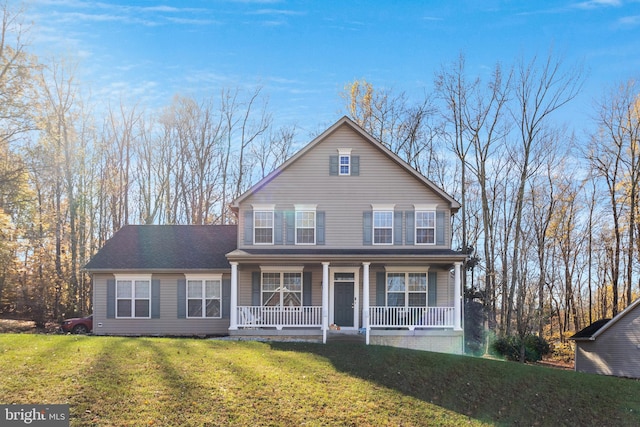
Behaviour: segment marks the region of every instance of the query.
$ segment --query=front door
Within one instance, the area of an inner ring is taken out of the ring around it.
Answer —
[[[355,328],[355,315],[357,306],[355,288],[356,290],[356,274],[351,268],[351,271],[344,271],[347,269],[340,271],[333,271],[333,323],[343,328]]]
[[[336,325],[343,327],[354,327],[354,282],[334,282],[334,321]]]

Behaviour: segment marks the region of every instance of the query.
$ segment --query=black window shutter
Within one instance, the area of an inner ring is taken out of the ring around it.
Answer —
[[[291,211],[285,211],[284,214],[285,221],[286,237],[286,245],[295,245],[295,212]]]
[[[252,273],[252,306],[261,306],[260,298],[261,288],[261,273],[257,271]]]
[[[372,211],[363,211],[363,245],[372,245]]]
[[[376,306],[385,306],[386,302],[386,276],[385,272],[376,272]]]
[[[177,283],[177,318],[182,319],[186,318],[186,279],[179,279]]]
[[[414,240],[415,232],[415,215],[414,211],[406,211],[405,215],[406,223],[406,233],[405,242],[407,245],[411,245],[415,244]]]
[[[151,319],[160,319],[160,280],[154,279],[151,284]]]
[[[253,211],[249,210],[250,211],[245,211],[244,216],[244,245],[253,245]]]
[[[325,245],[325,211],[317,211],[316,214],[316,245]]]
[[[230,278],[222,279],[222,318],[230,318],[230,298],[231,282]]]
[[[338,156],[333,155],[329,157],[329,174],[333,176],[337,176],[338,174],[338,168],[339,168],[338,164],[339,164],[338,160]]]
[[[351,175],[354,176],[359,176],[360,172],[360,156],[351,156]]]
[[[116,284],[115,279],[107,279],[107,318],[111,319],[115,317],[116,295]]]
[[[394,211],[394,245],[402,245],[403,241],[403,236],[402,232],[403,228],[402,222],[403,216],[403,211]]]
[[[312,272],[303,272],[303,306],[312,306]]]
[[[283,211],[275,211],[274,214],[274,244],[279,245],[283,245],[283,229],[284,225],[283,220]]]
[[[433,307],[437,306],[437,272],[428,272],[428,306]]]

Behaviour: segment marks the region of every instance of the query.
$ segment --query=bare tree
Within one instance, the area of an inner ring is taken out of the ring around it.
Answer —
[[[248,95],[246,102],[239,98],[240,93],[238,89],[234,91],[224,90],[221,95],[221,115],[224,121],[226,136],[226,145],[222,153],[220,166],[222,175],[222,189],[220,222],[226,224],[233,220],[229,212],[229,203],[250,185],[250,181],[245,178],[251,175],[247,173],[248,167],[245,161],[245,153],[250,150],[251,145],[263,134],[267,133],[272,124],[272,117],[267,111],[265,102],[262,106],[258,105],[261,99],[262,88],[258,88]]]
[[[616,315],[620,307],[619,288],[620,270],[623,253],[623,231],[627,228],[627,263],[625,293],[626,305],[631,304],[631,289],[633,278],[634,250],[636,215],[638,200],[638,188],[640,176],[640,154],[638,146],[640,138],[640,121],[638,110],[636,85],[633,80],[613,90],[600,101],[598,107],[598,131],[593,136],[586,156],[599,179],[603,181],[608,197],[612,223],[611,231],[613,239],[606,239],[610,256],[609,268],[612,287],[612,314]]]
[[[547,138],[548,122],[552,113],[558,110],[576,97],[581,87],[583,80],[581,71],[576,68],[565,70],[562,61],[550,54],[540,62],[536,56],[528,64],[523,60],[517,65],[514,83],[514,92],[515,104],[511,111],[512,117],[516,124],[519,145],[513,154],[514,168],[518,175],[518,181],[514,204],[514,230],[511,263],[517,267],[520,263],[523,226],[522,218],[525,207],[525,194],[529,179],[536,170],[535,160],[538,166],[545,153],[542,143]],[[506,330],[510,329],[511,316],[514,292],[518,292],[518,300],[522,300],[526,290],[525,284],[517,268],[513,268],[511,274],[506,317]]]
[[[283,163],[292,155],[293,143],[297,130],[295,126],[284,126],[274,131],[275,130],[271,130],[268,135],[263,135],[251,148],[251,153],[255,163],[258,167],[259,173],[255,178],[259,179],[263,178],[277,167]]]

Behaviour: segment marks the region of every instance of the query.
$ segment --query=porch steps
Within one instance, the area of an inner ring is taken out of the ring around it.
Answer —
[[[365,344],[366,340],[364,335],[358,333],[358,331],[338,331],[332,330],[327,332],[327,342],[341,342],[356,343],[360,343]]]

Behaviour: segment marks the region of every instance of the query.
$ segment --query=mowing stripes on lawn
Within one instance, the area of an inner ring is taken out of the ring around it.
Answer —
[[[223,340],[0,334],[0,404],[70,404],[71,426],[100,425],[110,426],[293,425],[481,425],[485,424],[570,425],[640,425],[640,382],[457,356],[347,343],[328,344],[239,342]]]

